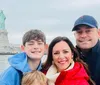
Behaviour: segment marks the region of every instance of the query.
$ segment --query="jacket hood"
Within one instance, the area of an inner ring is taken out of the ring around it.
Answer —
[[[15,54],[15,55],[9,58],[8,59],[9,64],[16,69],[21,71],[22,72],[28,72],[32,70],[29,68],[29,66],[27,62],[27,57],[26,53],[22,52],[22,53]]]

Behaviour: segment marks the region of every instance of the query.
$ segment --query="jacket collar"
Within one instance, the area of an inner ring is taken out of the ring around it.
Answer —
[[[100,40],[98,40],[97,44],[93,47],[91,48],[89,52],[85,53],[88,54],[90,51],[94,53],[95,51],[96,53],[100,50],[98,50],[100,47]],[[85,57],[85,55],[80,48],[76,45],[76,48],[81,56],[81,57]]]
[[[49,85],[55,85],[56,80],[57,78],[60,74],[60,72],[58,72],[56,66],[55,65],[51,65],[47,72],[46,76],[49,80]],[[74,66],[74,61],[73,61],[70,67],[64,71],[66,71],[72,69]]]

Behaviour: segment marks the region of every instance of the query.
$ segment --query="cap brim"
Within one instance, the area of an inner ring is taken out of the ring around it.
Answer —
[[[82,24],[78,24],[73,27],[72,31],[74,31],[79,30],[78,26],[83,25],[90,26],[88,27],[94,28],[98,28],[88,23],[80,23]]]

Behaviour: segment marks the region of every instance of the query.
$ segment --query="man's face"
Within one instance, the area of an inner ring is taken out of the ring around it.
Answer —
[[[74,36],[75,34],[76,42],[77,46],[82,49],[89,49],[95,46],[99,38],[99,32],[97,28],[90,28],[87,26],[83,26],[79,27],[79,30],[76,30]]]

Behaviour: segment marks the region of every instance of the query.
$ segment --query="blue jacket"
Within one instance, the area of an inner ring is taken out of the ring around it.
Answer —
[[[80,54],[81,59],[87,63],[89,68],[90,74],[92,79],[95,81],[96,85],[100,85],[100,41],[99,39],[97,43],[88,53],[87,51],[86,55],[83,54],[81,50],[77,47],[78,50]]]
[[[31,70],[29,67],[28,63],[27,62],[27,57],[26,53],[22,52],[24,53],[20,53],[13,56],[8,59],[9,62],[11,66],[3,72],[0,76],[0,85],[21,85],[21,83],[22,75],[27,72],[30,72]],[[37,70],[41,70],[41,62],[37,68]]]

